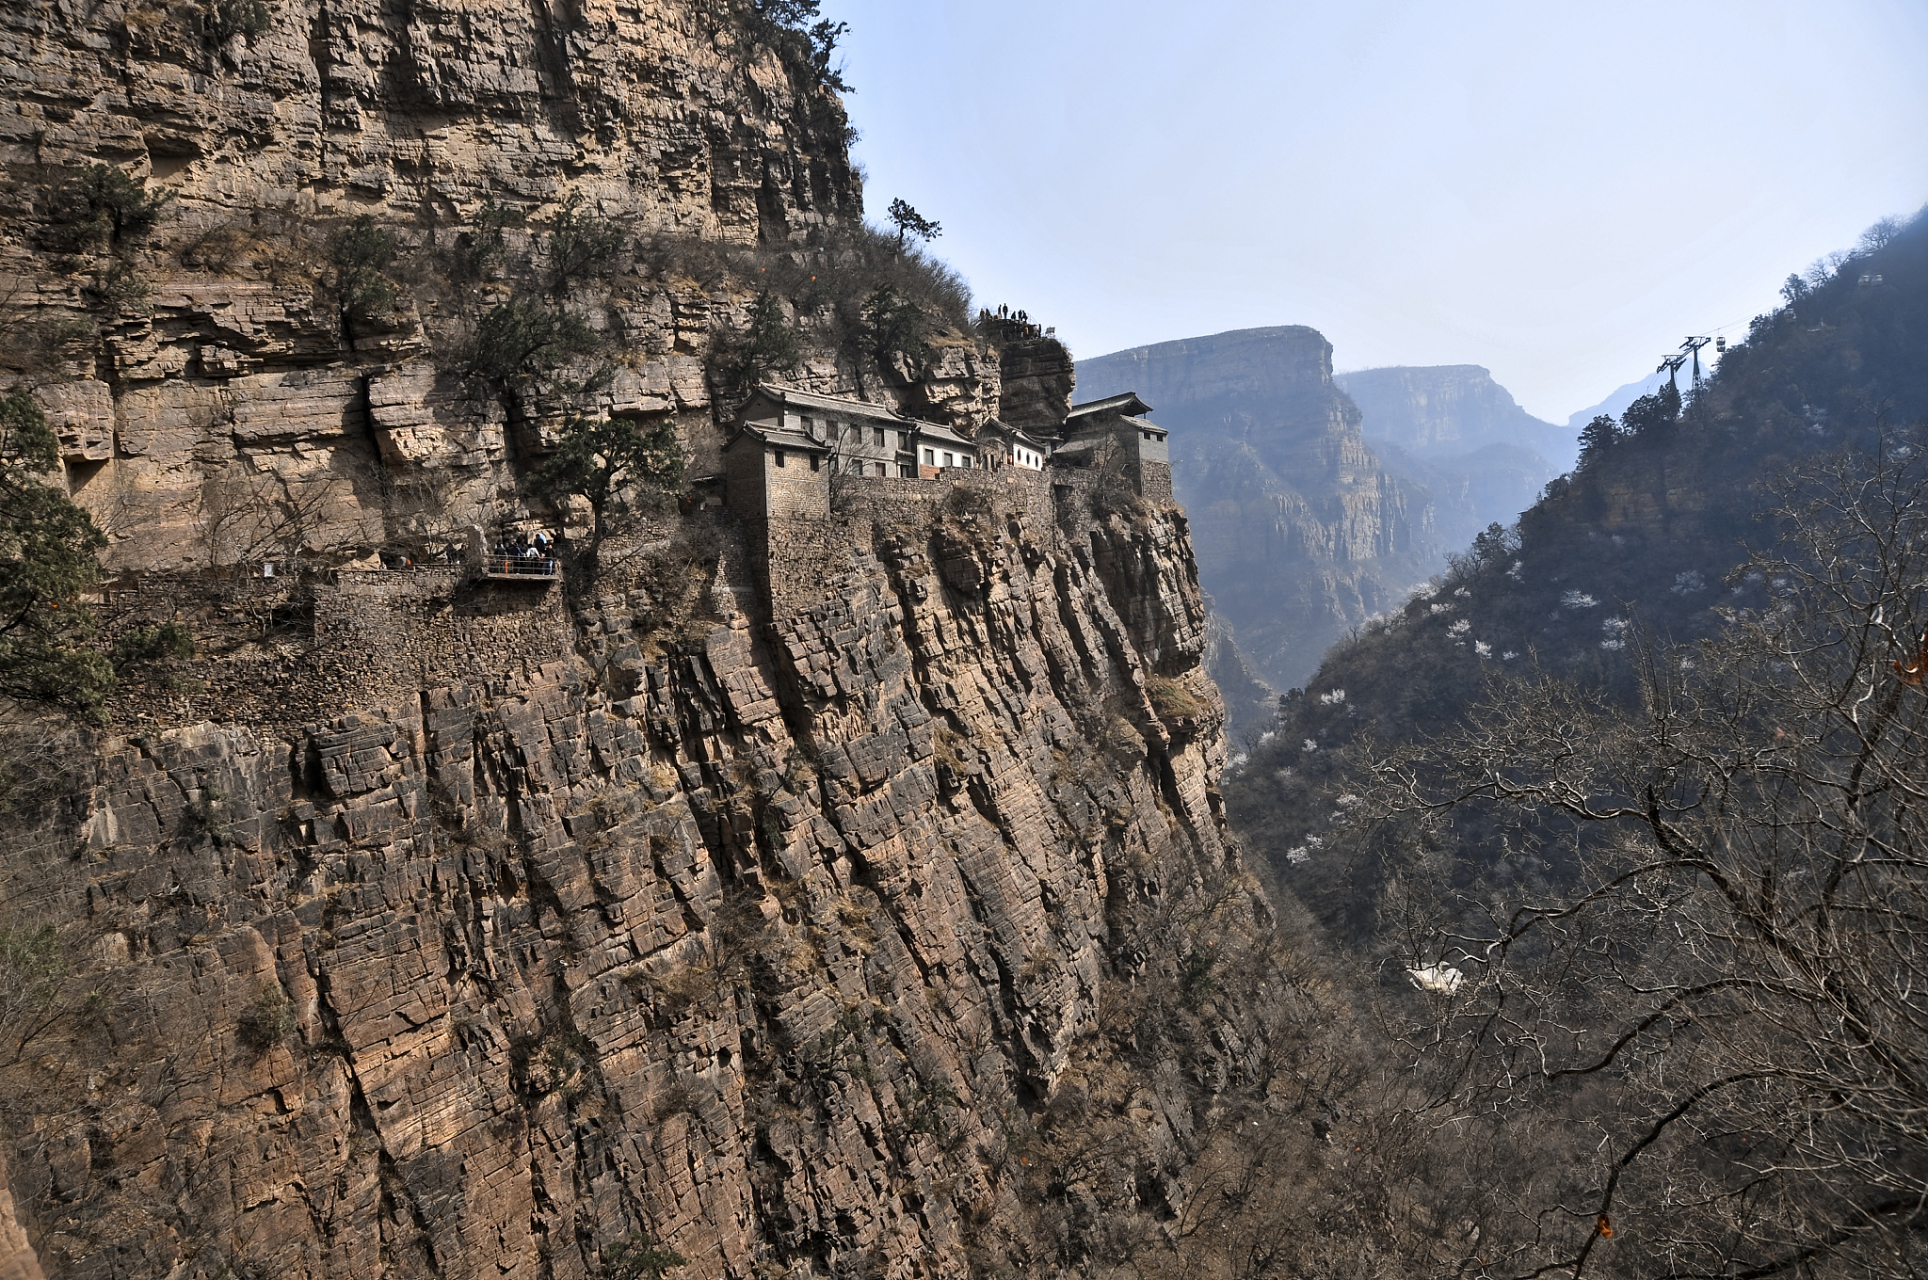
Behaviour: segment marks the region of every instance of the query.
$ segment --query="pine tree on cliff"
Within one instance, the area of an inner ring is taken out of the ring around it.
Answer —
[[[940,236],[942,228],[939,222],[924,217],[912,206],[900,197],[892,200],[887,212],[888,219],[897,227],[897,247],[901,253],[907,237],[913,237],[927,241]]]
[[[17,389],[0,402],[0,693],[12,698],[63,703],[87,712],[97,711],[114,684],[111,661],[87,644],[94,634],[93,621],[80,599],[99,582],[98,553],[107,542],[88,514],[47,478],[59,468],[58,440],[29,394]]]

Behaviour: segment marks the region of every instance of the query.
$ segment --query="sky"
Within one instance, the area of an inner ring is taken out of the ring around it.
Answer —
[[[944,228],[931,249],[967,278],[980,305],[1022,307],[1082,355],[1265,324],[1310,324],[1334,343],[1337,368],[1470,363],[1487,366],[1529,411],[1556,423],[1649,371],[1688,334],[1744,336],[1749,318],[1778,304],[1779,283],[1885,216],[1909,216],[1928,202],[1928,0],[1617,0],[1589,3],[1189,0],[823,0],[823,15],[850,23],[841,48],[871,218],[900,196]]]

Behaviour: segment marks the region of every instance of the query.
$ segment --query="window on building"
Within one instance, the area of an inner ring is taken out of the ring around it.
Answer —
[[[922,451],[922,460],[925,465],[935,465],[934,451],[930,448],[924,448]]]
[[[863,461],[856,459],[850,459],[846,469],[849,474],[858,475],[863,475]]]
[[[774,452],[774,459],[776,467],[784,467],[786,464],[786,457],[784,449],[776,449]]]
[[[959,465],[964,468],[969,469],[973,465],[971,456],[967,454],[959,456]]]
[[[1153,433],[1146,431],[1142,433],[1145,440],[1149,441],[1153,439]]]
[[[814,424],[813,419],[807,415],[801,416],[801,426],[803,431],[806,435],[811,434]]]
[[[914,464],[904,463],[899,465],[900,476],[904,478],[915,478],[915,468]]]
[[[820,459],[814,454],[810,456],[810,469],[814,472],[819,471]]]
[[[955,465],[954,456],[951,452],[946,451],[942,455],[942,465],[946,467],[950,467]]]
[[[877,427],[874,431],[874,443],[879,446],[885,446],[887,442],[885,429],[881,427]]]

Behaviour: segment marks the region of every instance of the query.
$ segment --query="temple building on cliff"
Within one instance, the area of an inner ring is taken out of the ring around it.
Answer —
[[[917,420],[879,403],[767,383],[758,385],[738,417],[739,426],[723,450],[726,499],[740,515],[756,518],[828,517],[832,506],[832,489],[838,479],[935,480],[952,473],[1006,470],[1041,474],[1053,465],[1077,468],[1118,465],[1143,496],[1165,503],[1171,500],[1168,432],[1142,418],[1151,408],[1131,392],[1071,407],[1056,440],[992,420],[972,439],[939,424]]]

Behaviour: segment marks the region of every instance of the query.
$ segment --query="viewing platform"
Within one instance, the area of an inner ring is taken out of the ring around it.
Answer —
[[[468,530],[467,563],[472,566],[476,577],[485,580],[545,587],[562,579],[560,562],[553,557],[511,554],[512,548],[489,551],[481,527],[471,525]]]
[[[554,559],[532,559],[491,556],[483,561],[478,576],[487,580],[518,582],[540,585],[547,585],[561,579],[560,563]]]

